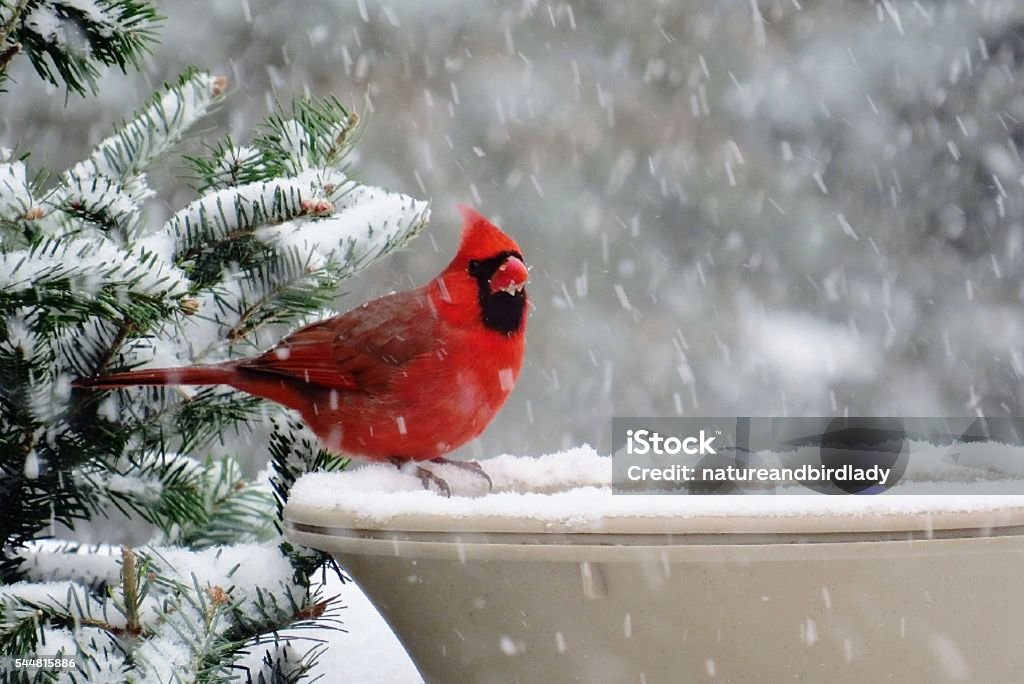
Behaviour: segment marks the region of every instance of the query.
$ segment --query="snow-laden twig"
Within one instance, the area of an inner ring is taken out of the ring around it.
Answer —
[[[98,144],[88,158],[78,163],[67,172],[66,177],[88,178],[97,174],[116,181],[125,182],[140,174],[156,159],[178,144],[187,130],[206,114],[223,92],[226,85],[225,79],[194,69],[182,75],[176,83],[170,84],[131,120],[119,128],[115,133]]]
[[[62,80],[69,90],[84,93],[95,88],[101,65],[118,66],[124,71],[128,65],[136,65],[153,39],[153,25],[159,18],[154,6],[142,0],[35,0],[31,2],[18,2],[13,9],[2,37],[8,40],[13,37],[23,46],[40,77],[57,86]]]
[[[7,293],[73,282],[77,296],[96,296],[110,288],[122,287],[126,295],[132,293],[171,298],[183,296],[188,290],[187,282],[179,271],[172,266],[162,263],[153,255],[143,251],[127,252],[110,242],[84,239],[74,239],[65,241],[49,240],[27,250],[0,253],[0,286]]]
[[[0,148],[0,222],[14,222],[27,218],[32,207],[33,201],[30,183],[28,182],[25,164],[21,159],[13,159],[13,152],[6,148]]]

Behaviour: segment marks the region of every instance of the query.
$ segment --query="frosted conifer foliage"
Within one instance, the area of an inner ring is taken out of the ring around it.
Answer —
[[[302,100],[270,117],[244,145],[226,139],[208,146],[206,154],[187,158],[198,196],[159,226],[147,223],[146,203],[160,200],[146,175],[225,94],[226,80],[195,69],[166,86],[76,165],[47,179],[20,152],[0,149],[0,493],[4,504],[0,599],[0,653],[73,656],[77,669],[59,674],[58,681],[220,682],[239,675],[234,663],[250,663],[240,676],[296,682],[318,659],[319,641],[277,640],[278,630],[331,625],[332,603],[311,589],[310,576],[331,561],[283,542],[277,520],[291,485],[303,471],[339,469],[346,461],[321,450],[314,438],[282,409],[220,387],[191,390],[138,388],[115,392],[72,390],[73,379],[126,369],[222,360],[268,346],[285,331],[327,312],[343,280],[413,237],[429,219],[427,203],[354,181],[342,166],[359,119],[331,98]],[[84,520],[113,515],[145,523],[150,545],[118,548],[119,538],[92,550],[73,542],[39,542]],[[214,449],[226,429],[244,431],[251,425],[270,425],[269,465],[254,481],[245,477],[237,457]],[[4,674],[32,680],[24,671]]]

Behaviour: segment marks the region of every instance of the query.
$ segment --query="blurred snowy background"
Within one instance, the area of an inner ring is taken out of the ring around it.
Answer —
[[[507,408],[466,455],[539,454],[586,441],[608,452],[611,415],[1020,414],[1024,365],[1024,159],[1024,5],[1013,0],[968,2],[799,0],[542,2],[221,0],[161,2],[167,20],[142,76],[113,74],[102,83],[98,100],[43,87],[20,58],[0,122],[0,143],[33,153],[34,163],[58,169],[80,157],[163,81],[193,63],[231,77],[233,89],[211,125],[241,141],[274,104],[305,93],[334,94],[365,116],[365,131],[353,166],[359,178],[434,202],[432,226],[410,249],[351,281],[339,308],[432,278],[454,251],[457,239],[456,201],[474,203],[518,238],[533,269],[530,289],[536,308],[530,322],[527,366]],[[168,214],[192,197],[182,177],[161,178]]]

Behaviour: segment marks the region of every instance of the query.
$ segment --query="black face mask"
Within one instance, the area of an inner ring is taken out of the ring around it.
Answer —
[[[478,283],[479,298],[484,326],[510,336],[521,328],[526,308],[526,297],[525,288],[513,293],[501,291],[491,293],[489,281],[492,277],[510,255],[522,260],[522,255],[513,251],[504,251],[493,257],[483,260],[473,260],[469,262],[468,272]]]

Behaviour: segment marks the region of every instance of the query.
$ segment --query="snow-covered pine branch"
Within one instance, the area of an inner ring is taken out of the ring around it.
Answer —
[[[21,222],[33,219],[33,198],[31,186],[27,176],[27,170],[23,159],[16,159],[10,149],[0,147],[0,248],[4,248],[12,236],[10,231],[19,229]]]
[[[188,130],[211,109],[223,93],[225,80],[191,68],[175,82],[169,84],[130,120],[117,127],[113,134],[98,144],[88,157],[60,175],[57,186],[44,191],[29,180],[24,159],[15,159],[10,150],[0,148],[0,243],[27,245],[40,235],[59,236],[72,232],[95,231],[124,246],[145,229],[139,225],[142,203],[153,195],[146,178],[145,170],[179,143]]]
[[[0,63],[0,80],[8,61],[20,51],[24,51],[41,77],[55,85],[63,84],[71,91],[82,93],[95,90],[101,66],[115,66],[125,71],[129,65],[136,67],[154,39],[154,28],[159,16],[154,6],[143,0],[4,0],[0,5],[0,54],[6,55],[6,60]]]
[[[269,473],[265,471],[253,481],[247,480],[236,458],[210,459],[203,462],[176,453],[164,454],[148,451],[134,458],[123,458],[112,468],[91,464],[75,469],[72,476],[96,508],[116,509],[128,516],[138,515],[160,529],[159,544],[184,544],[191,548],[205,548],[219,544],[271,541],[278,536],[276,502]]]
[[[179,298],[187,292],[187,284],[181,273],[171,265],[159,261],[156,255],[142,250],[127,252],[109,241],[80,238],[62,240],[47,238],[27,249],[0,254],[0,284],[3,284],[5,297],[31,290],[69,285],[71,290],[85,301],[109,299],[111,306],[117,306],[114,300],[134,295],[150,297],[154,302]],[[24,296],[36,297],[35,293]]]
[[[32,179],[22,158],[0,153],[0,496],[5,502],[0,577],[12,587],[0,597],[0,654],[74,654],[83,680],[222,682],[236,666],[277,681],[299,681],[317,657],[316,643],[300,645],[277,632],[322,622],[329,603],[310,589],[310,575],[330,560],[281,541],[278,517],[294,481],[306,471],[344,468],[346,459],[323,450],[306,428],[285,418],[284,409],[220,386],[179,392],[147,387],[107,393],[71,391],[71,379],[143,365],[176,365],[227,358],[241,346],[268,347],[276,335],[329,309],[343,280],[412,238],[428,221],[429,204],[356,182],[341,168],[358,120],[333,99],[305,100],[270,118],[246,146],[224,139],[206,157],[190,159],[201,195],[160,226],[145,226],[143,204],[155,195],[144,174],[219,99],[225,83],[202,72],[190,70],[55,181],[52,186]],[[80,572],[55,568],[71,551],[39,548],[35,541],[65,524],[115,514],[155,545],[124,553],[124,567],[82,562]],[[274,426],[266,453],[268,466],[255,481],[247,480],[222,436],[263,418]]]
[[[261,151],[267,168],[273,170],[276,175],[297,175],[307,170],[321,168],[338,168],[345,155],[350,148],[359,118],[355,113],[350,113],[333,97],[303,100],[294,104],[289,118],[281,111],[267,119],[263,132],[254,141],[254,146]]]
[[[144,551],[103,547],[95,549],[89,566],[93,577],[109,583],[110,591],[97,592],[84,581],[52,578],[53,569],[36,568],[34,582],[21,582],[0,587],[0,652],[72,656],[81,664],[77,681],[132,681],[162,683],[231,680],[238,666],[254,668],[250,654],[276,653],[277,657],[287,657],[278,650],[290,640],[276,638],[272,633],[285,627],[298,631],[315,619],[319,628],[331,628],[330,601],[311,591],[309,580],[296,581],[294,566],[285,551],[275,543],[243,543],[197,551],[179,547],[154,546]],[[315,646],[303,655],[291,655],[294,667],[292,682],[307,669],[316,656]],[[66,558],[77,559],[81,554],[52,550]],[[0,662],[0,675],[13,675],[2,669],[11,663]]]
[[[145,171],[151,164],[177,145],[188,130],[209,111],[223,93],[226,83],[224,79],[191,68],[161,92],[131,120],[118,127],[112,135],[98,144],[86,159],[76,164],[62,175],[60,186],[46,198],[48,216],[65,225],[68,219],[78,219],[103,231],[124,244],[140,232],[150,232],[138,226],[142,202],[154,195],[146,180]]]
[[[229,346],[242,342],[256,348],[269,342],[254,336],[265,324],[286,325],[327,306],[341,281],[415,236],[429,220],[428,203],[355,182],[340,169],[358,120],[333,99],[299,101],[293,108],[293,119],[278,113],[267,120],[263,130],[249,146],[239,147],[226,140],[211,148],[210,157],[189,159],[206,193],[172,216],[161,230],[144,238],[142,244],[180,265],[199,288],[196,292],[198,309],[193,321],[207,323],[205,331],[191,331],[192,357],[208,361],[226,356]]]
[[[97,174],[126,184],[139,175],[154,161],[178,144],[184,135],[211,107],[223,93],[226,86],[226,79],[195,69],[189,69],[174,83],[165,85],[165,91],[154,96],[150,104],[137,113],[133,119],[118,127],[114,134],[98,144],[87,159],[77,164],[68,172],[67,177],[88,178]]]
[[[56,429],[70,395],[69,376],[91,371],[108,360],[118,329],[127,321],[142,330],[176,313],[188,286],[175,267],[157,262],[155,256],[140,251],[129,253],[107,241],[77,238],[66,240],[48,238],[25,250],[0,253],[0,363],[11,370],[0,393],[16,407],[25,430]],[[94,333],[88,337],[81,334],[86,329]],[[0,410],[0,417],[7,419],[6,411]],[[26,375],[13,373],[19,367]]]
[[[333,97],[294,101],[291,113],[279,111],[269,117],[250,145],[236,146],[229,137],[210,147],[208,156],[188,158],[199,180],[199,190],[203,192],[241,185],[256,181],[297,175],[306,170],[321,168],[338,168],[353,143],[359,116],[350,112]]]

